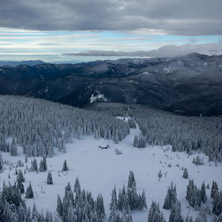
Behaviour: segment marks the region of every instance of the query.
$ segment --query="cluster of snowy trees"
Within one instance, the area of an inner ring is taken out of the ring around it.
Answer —
[[[141,131],[143,136],[146,138],[146,142],[150,145],[172,145],[173,151],[185,151],[190,154],[193,151],[202,151],[208,156],[210,160],[213,160],[222,162],[222,116],[214,117],[194,117],[180,116],[167,112],[149,108],[143,106],[135,105],[130,106],[126,105],[116,104],[100,104],[93,109],[105,113],[109,113],[115,116],[129,116],[137,122]]]
[[[139,136],[137,135],[134,136],[133,146],[139,148],[145,148],[146,146],[146,138],[144,136],[140,135]]]
[[[142,194],[138,194],[136,188],[136,183],[135,179],[134,174],[131,170],[128,177],[128,181],[127,190],[124,184],[123,188],[119,190],[118,196],[117,194],[116,187],[113,189],[111,197],[110,210],[111,212],[109,220],[110,222],[121,221],[132,221],[131,214],[130,215],[131,210],[140,210],[147,209],[146,196],[144,191],[143,190]]]
[[[168,189],[164,202],[163,208],[168,210],[172,208],[172,207],[177,201],[177,197],[176,186],[172,185],[174,184],[172,182],[171,185]]]
[[[196,185],[195,185],[193,180],[189,180],[189,185],[188,183],[187,189],[186,198],[191,207],[193,207],[198,210],[201,206],[201,203],[206,203],[207,199],[206,191],[205,186],[205,184],[203,182],[200,189],[198,189]]]
[[[37,160],[35,158],[32,160],[31,161],[31,166],[29,170],[29,171],[36,172],[43,172],[47,171],[47,162],[45,157],[42,157],[44,158],[40,161],[39,166],[38,168],[38,165]]]
[[[53,222],[53,218],[51,213],[47,212],[46,212],[45,216],[43,212],[39,213],[36,209],[35,204],[33,206],[32,212],[29,206],[28,208],[25,202],[22,198],[21,192],[20,188],[16,182],[13,186],[10,184],[7,186],[4,182],[2,190],[0,193],[0,221],[3,222],[31,222],[35,221],[42,222]]]
[[[193,180],[189,180],[189,183],[187,187],[187,191],[186,198],[190,205],[190,206],[195,208],[195,209],[199,210],[201,206],[201,203],[206,203],[207,199],[206,190],[204,182],[202,184],[200,189],[198,189]],[[211,198],[213,198],[213,204],[212,213],[216,215],[216,216],[220,216],[220,214],[222,219],[222,190],[220,191],[219,191],[217,183],[214,181],[212,182],[211,191]],[[220,221],[219,218],[218,221]]]
[[[59,194],[57,197],[57,210],[56,208],[58,214],[64,222],[103,222],[105,217],[105,211],[103,198],[101,194],[99,194],[95,201],[91,193],[81,189],[80,183],[78,178],[76,178],[73,191],[69,182],[65,188],[65,194],[62,200]],[[127,189],[126,189],[124,185],[117,195],[117,193],[115,186],[113,190],[111,197],[109,222],[132,222],[131,210],[140,210],[147,209],[146,198],[144,190],[142,194],[138,194],[136,190],[136,183],[134,175],[132,171],[130,171]]]
[[[222,117],[190,117],[178,116],[167,112],[144,108],[137,107],[133,107],[130,112],[132,116],[133,115],[141,130],[144,137],[146,137],[146,143],[153,145],[172,145],[172,151],[185,151],[189,153],[193,151],[203,151],[207,156],[208,154],[210,160],[222,161],[222,139],[221,135],[222,131]]]
[[[178,199],[177,198],[176,186],[172,185],[174,184],[172,182],[171,185],[168,189],[164,202],[163,209],[170,210],[171,210],[169,218],[169,222],[184,222],[181,211],[181,205]],[[152,202],[149,212],[148,217],[148,222],[166,222],[165,218],[164,218],[162,213],[160,210],[159,204],[155,203],[157,202]]]
[[[194,156],[193,161],[193,163],[196,165],[203,165],[204,163],[202,159],[201,159],[199,155],[195,158]]]
[[[1,124],[0,127],[0,151],[9,152],[15,156],[18,152],[18,147],[23,148],[23,153],[29,156],[43,156],[48,157],[53,156],[55,149],[65,152],[65,144],[69,142],[74,138],[79,138],[84,135],[94,135],[95,138],[101,138],[112,139],[117,143],[123,139],[129,134],[129,124],[110,115],[92,111],[88,111],[38,99],[26,98],[24,97],[0,96],[0,108],[1,112],[0,119]]]
[[[212,183],[211,192],[211,196],[213,199],[213,206],[212,213],[213,213],[218,216],[221,215],[222,218],[222,189],[220,192],[218,186],[218,185],[214,180]]]
[[[62,219],[63,222],[102,222],[104,221],[105,213],[104,203],[102,195],[100,193],[98,196],[95,201],[91,193],[81,189],[81,187],[78,178],[76,178],[73,191],[69,182],[65,188],[65,194],[62,200],[58,194],[57,199],[57,207],[56,209],[58,214]]]
[[[163,214],[160,210],[159,204],[155,203],[157,202],[152,201],[151,207],[150,207],[148,215],[148,222],[166,222],[165,218],[164,218]]]

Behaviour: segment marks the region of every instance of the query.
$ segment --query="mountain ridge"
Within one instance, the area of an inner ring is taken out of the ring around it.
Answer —
[[[165,110],[184,115],[222,115],[222,56],[213,56],[201,55],[197,53],[193,53],[188,55],[179,57],[169,58],[133,59],[123,59],[115,61],[110,60],[76,64],[41,64],[31,67],[32,66],[23,65],[16,67],[0,67],[0,94],[21,95],[46,99],[74,106],[81,107],[88,105],[92,102],[102,101],[123,103],[130,104],[139,104]]]

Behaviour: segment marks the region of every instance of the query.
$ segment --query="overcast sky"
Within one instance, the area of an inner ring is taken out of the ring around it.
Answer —
[[[222,0],[0,0],[0,59],[17,59],[30,58],[63,60],[68,59],[67,53],[73,54],[77,53],[81,54],[87,51],[108,51],[120,51],[125,52],[146,51],[158,48],[165,45],[199,44],[218,42],[222,40]]]

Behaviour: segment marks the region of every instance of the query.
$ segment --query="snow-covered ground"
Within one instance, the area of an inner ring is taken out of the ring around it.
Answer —
[[[79,177],[82,188],[92,191],[94,198],[100,193],[103,195],[106,212],[106,217],[108,220],[109,212],[109,205],[111,198],[111,192],[115,184],[117,189],[122,188],[123,184],[127,185],[128,176],[131,169],[134,173],[137,185],[137,189],[140,194],[145,189],[147,199],[148,209],[149,209],[152,200],[159,202],[162,209],[165,196],[168,188],[173,181],[176,185],[178,198],[182,204],[182,213],[185,218],[189,214],[188,203],[185,198],[188,179],[182,178],[182,167],[188,169],[189,177],[193,179],[199,188],[203,181],[211,186],[213,180],[217,181],[220,190],[222,186],[222,165],[218,163],[217,167],[213,162],[208,162],[208,158],[204,154],[199,154],[204,160],[204,165],[198,167],[192,163],[193,157],[197,156],[197,154],[189,156],[185,153],[177,152],[172,152],[169,146],[159,147],[161,146],[149,146],[143,149],[134,148],[132,144],[134,136],[139,134],[138,126],[137,129],[131,129],[130,133],[120,144],[115,144],[111,141],[102,139],[96,140],[91,136],[81,138],[66,146],[66,153],[58,153],[53,157],[47,159],[48,170],[52,171],[52,175],[54,183],[53,185],[46,185],[47,172],[28,172],[24,175],[26,180],[24,184],[26,188],[31,181],[35,195],[34,200],[25,200],[32,206],[34,201],[39,211],[48,209],[56,214],[57,194],[64,196],[64,188],[70,181],[72,188],[76,177]],[[7,168],[0,176],[0,184],[4,180],[12,183],[16,180],[15,169]],[[148,210],[143,211],[132,211],[134,222],[143,222],[147,221]],[[24,154],[17,157],[12,157],[7,153],[3,153],[3,159],[16,163],[19,159],[24,162]],[[67,172],[61,172],[64,160],[66,160],[70,170]],[[207,190],[208,202],[204,205],[211,205],[210,190]],[[170,212],[170,210],[162,210],[167,220]],[[107,144],[111,145],[109,149],[101,149],[97,146],[106,146]],[[163,176],[159,182],[158,173],[161,169]],[[196,215],[197,211],[191,208],[190,215]],[[116,148],[122,152],[122,155],[115,155]],[[23,169],[25,169],[26,165],[30,166],[32,158],[28,158],[28,162]],[[36,158],[38,162],[43,158]],[[170,162],[172,167],[167,167]],[[7,178],[10,173],[10,179]]]

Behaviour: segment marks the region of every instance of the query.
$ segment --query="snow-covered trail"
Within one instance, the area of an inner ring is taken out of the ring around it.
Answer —
[[[99,193],[103,194],[107,218],[109,215],[109,205],[111,198],[111,191],[116,184],[117,190],[127,183],[129,171],[133,171],[136,179],[137,189],[140,194],[145,189],[148,207],[149,209],[152,200],[159,202],[161,209],[168,187],[172,182],[176,183],[178,197],[182,204],[182,210],[184,217],[189,213],[187,200],[185,200],[186,188],[189,180],[182,178],[182,167],[188,169],[189,177],[194,179],[199,188],[203,181],[207,184],[211,185],[213,180],[217,181],[220,189],[222,186],[222,177],[220,176],[222,171],[222,165],[214,166],[212,162],[210,167],[207,158],[202,153],[201,155],[204,159],[204,166],[197,166],[191,163],[195,155],[188,158],[187,153],[171,152],[170,147],[150,146],[144,149],[140,149],[133,147],[133,143],[134,135],[138,135],[140,132],[137,125],[137,129],[131,129],[129,135],[122,141],[118,145],[112,142],[104,139],[96,140],[91,136],[83,137],[78,140],[74,140],[73,143],[66,145],[67,153],[58,153],[53,157],[47,159],[48,168],[52,173],[54,185],[46,185],[47,172],[40,173],[28,172],[25,175],[26,181],[24,185],[27,187],[29,181],[32,183],[35,194],[35,199],[26,201],[32,206],[34,201],[39,211],[47,209],[55,213],[57,198],[57,194],[64,195],[64,188],[70,181],[72,188],[76,177],[79,177],[82,188],[92,191],[93,196],[96,197]],[[147,222],[148,210],[143,211],[133,211],[133,218],[135,222]],[[0,176],[0,180],[15,182],[14,168],[12,171],[6,170]],[[8,153],[4,153],[2,158],[15,162],[19,159],[24,160],[24,154],[17,157],[11,157]],[[61,172],[64,160],[66,160],[70,170],[66,173]],[[160,169],[164,175],[160,182],[157,176]],[[104,146],[108,144],[111,145],[109,149],[102,150],[97,146]],[[207,190],[208,200],[206,204],[210,205],[212,200],[209,197],[210,190]],[[170,212],[171,211],[163,210],[162,209],[167,220]],[[122,152],[122,155],[115,155],[116,148]],[[191,215],[196,215],[196,211],[191,209]],[[28,166],[29,166],[33,158],[29,158]],[[7,179],[10,172],[11,179]],[[170,162],[172,167],[167,167]],[[37,158],[38,164],[41,158]]]

